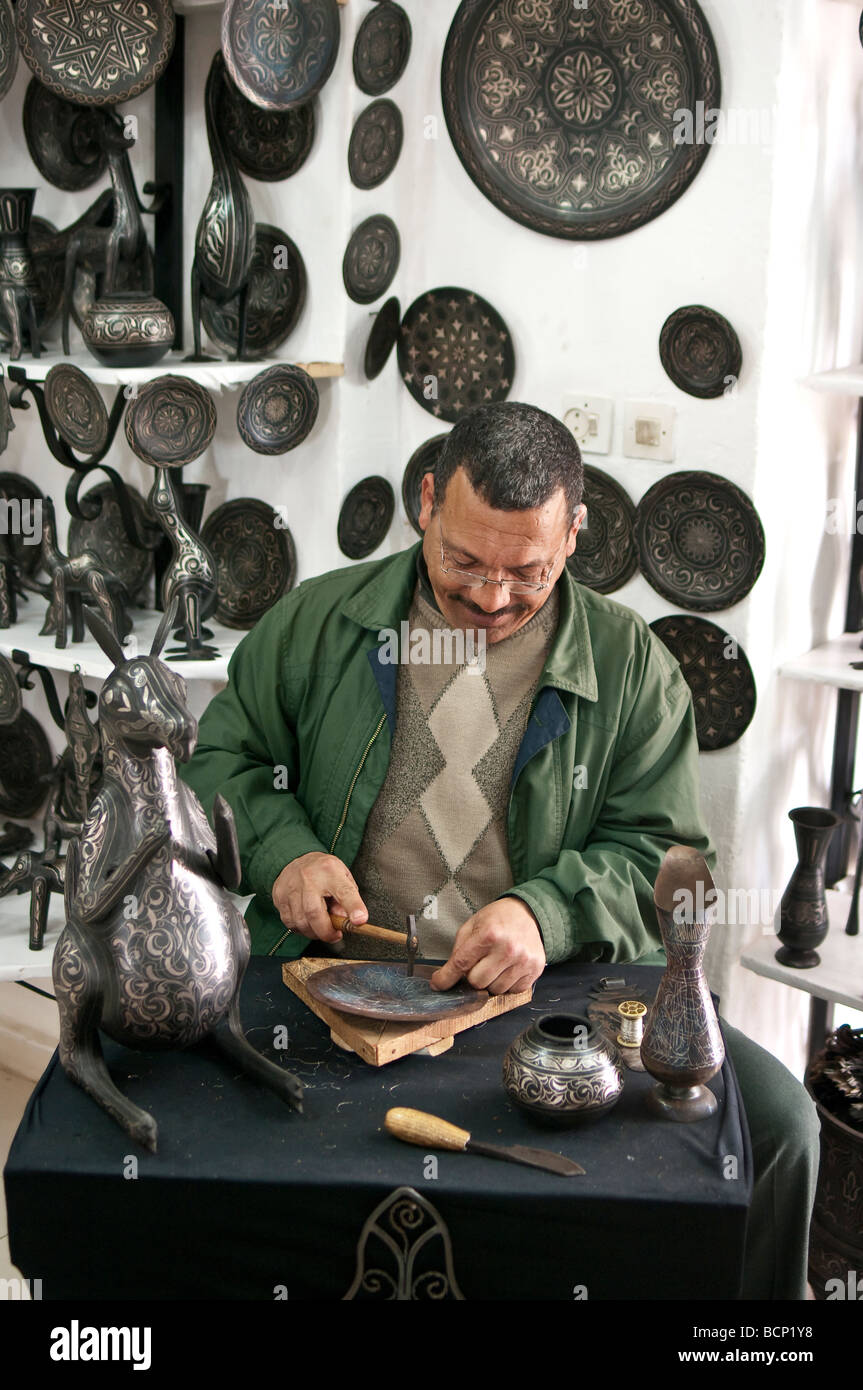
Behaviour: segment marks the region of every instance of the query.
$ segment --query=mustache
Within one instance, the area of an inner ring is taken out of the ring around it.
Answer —
[[[528,605],[521,603],[511,603],[504,608],[495,611],[494,617],[511,616],[516,616],[529,611]],[[483,608],[460,596],[453,596],[456,602],[472,613],[485,617],[491,616]]]

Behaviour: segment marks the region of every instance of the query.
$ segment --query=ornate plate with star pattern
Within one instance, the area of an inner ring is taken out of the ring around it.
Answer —
[[[314,139],[316,119],[316,102],[312,100],[286,111],[265,110],[249,100],[234,84],[226,71],[217,96],[217,123],[242,172],[259,181],[271,182],[286,179],[298,171],[309,155]]]
[[[402,483],[402,499],[407,518],[414,531],[421,536],[423,532],[418,523],[421,506],[421,489],[423,476],[429,472],[434,472],[437,461],[448,437],[448,433],[443,433],[432,437],[419,446],[411,456],[405,468]]]
[[[364,559],[382,543],[392,522],[395,506],[395,497],[391,484],[383,477],[376,475],[362,480],[352,488],[343,502],[338,521],[338,542],[343,554],[354,560]]]
[[[410,22],[403,8],[390,0],[384,0],[365,16],[358,30],[354,45],[353,62],[354,78],[361,91],[370,96],[380,96],[393,87],[403,74],[410,55],[412,35]]]
[[[258,223],[250,273],[245,354],[247,360],[255,360],[269,356],[283,343],[296,325],[305,304],[307,289],[307,272],[301,253],[290,237],[274,225]],[[227,356],[236,355],[238,341],[240,294],[220,304],[203,293],[201,299],[201,316],[206,332]]]
[[[453,144],[471,179],[501,212],[537,232],[569,239],[599,239],[628,233],[664,212],[689,187],[710,151],[706,141],[677,142],[686,133],[675,113],[720,107],[720,74],[716,46],[703,12],[695,0],[593,0],[578,7],[569,0],[462,0],[447,37],[442,66],[442,93],[445,116]]]
[[[713,751],[734,744],[747,729],[754,715],[756,704],[755,681],[747,656],[735,638],[714,623],[689,615],[671,615],[649,624],[678,662],[692,693],[699,749]]]
[[[296,447],[308,436],[316,421],[319,407],[319,394],[316,384],[306,371],[296,365],[279,364],[257,374],[243,389],[237,405],[237,423],[240,436],[248,447],[258,453],[268,455],[281,455]]]
[[[705,399],[721,397],[739,379],[742,363],[742,350],[738,336],[729,321],[716,311],[699,305],[680,308],[668,317],[661,331],[659,349],[663,367],[674,384],[692,396]]]
[[[368,380],[375,379],[383,369],[397,341],[401,319],[400,300],[396,297],[391,297],[383,306],[376,317],[367,341],[364,357],[364,373]]]
[[[65,99],[82,105],[112,105],[136,97],[152,86],[167,66],[174,45],[175,21],[171,0],[16,0],[16,28],[22,55],[35,76],[49,89]]]
[[[706,471],[672,473],[648,490],[640,502],[636,514],[636,535],[642,572],[650,584],[668,600],[695,611],[708,612],[728,608],[741,601],[750,592],[762,569],[765,551],[764,531],[758,514],[746,494],[729,480]]]
[[[309,101],[321,89],[332,73],[340,43],[340,20],[336,0],[226,0],[222,13],[221,46],[232,81],[250,101],[265,109],[286,110]]]
[[[179,467],[194,461],[209,447],[215,433],[217,418],[214,402],[207,389],[190,378],[168,374],[154,379],[140,389],[127,408],[125,419],[125,438],[135,454],[148,464]]]
[[[231,628],[250,629],[293,584],[297,565],[295,546],[290,530],[282,524],[282,518],[265,502],[252,498],[242,498],[223,504],[208,517],[201,532],[202,541],[211,550],[217,565],[217,596],[216,619]]]
[[[584,500],[588,510],[586,521],[579,529],[575,551],[567,560],[568,568],[577,581],[601,593],[610,593],[622,587],[638,570],[638,555],[634,529],[636,509],[628,494],[614,479],[599,469],[584,466]]]
[[[349,141],[348,160],[350,178],[355,186],[365,190],[379,186],[390,174],[398,161],[402,148],[404,135],[403,122],[400,110],[389,98],[370,103],[357,118]]]
[[[424,293],[407,310],[401,324],[398,346],[399,369],[409,392],[422,407],[440,419],[455,423],[466,410],[475,406],[503,401],[511,390],[515,367],[515,353],[509,329],[496,309],[475,292],[447,286]]]
[[[398,229],[390,217],[380,214],[365,219],[351,235],[343,260],[343,279],[346,291],[356,303],[367,304],[381,297],[390,286],[398,270],[401,252],[401,244]]]

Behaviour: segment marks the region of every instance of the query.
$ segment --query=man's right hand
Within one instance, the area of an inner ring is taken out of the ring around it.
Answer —
[[[284,925],[307,937],[332,943],[342,941],[342,933],[332,926],[328,913],[349,918],[356,924],[367,922],[368,913],[355,882],[346,865],[335,856],[319,852],[311,852],[297,858],[285,867],[273,885],[272,894],[273,903]]]

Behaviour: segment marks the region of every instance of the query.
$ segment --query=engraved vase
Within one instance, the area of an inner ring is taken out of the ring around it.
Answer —
[[[584,1118],[605,1113],[617,1102],[623,1087],[623,1071],[616,1047],[604,1039],[587,1018],[572,1014],[549,1014],[539,1018],[511,1044],[504,1058],[503,1082],[510,1099],[540,1122],[554,1126],[564,1126]]]
[[[783,945],[776,953],[776,958],[781,964],[801,969],[812,968],[821,962],[816,948],[826,937],[829,925],[825,892],[824,863],[829,843],[842,818],[832,812],[818,807],[800,807],[787,813],[794,826],[798,857],[798,862],[782,898],[778,915],[777,934]]]

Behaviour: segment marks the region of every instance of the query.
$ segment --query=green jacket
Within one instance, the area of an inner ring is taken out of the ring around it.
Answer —
[[[667,847],[688,843],[715,860],[699,807],[698,751],[690,692],[674,659],[636,613],[576,583],[565,567],[560,580],[560,623],[540,679],[513,775],[507,825],[514,894],[526,903],[539,923],[549,964],[569,958],[628,962],[655,950],[660,940],[652,896],[653,883]],[[210,813],[214,796],[221,791],[234,810],[244,874],[241,892],[256,894],[246,913],[255,953],[297,956],[308,942],[286,932],[272,905],[271,886],[286,864],[310,850],[334,853],[351,866],[361,843],[366,821],[386,777],[396,713],[396,665],[377,661],[383,628],[395,629],[408,615],[417,579],[417,545],[391,557],[344,568],[304,582],[275,605],[239,645],[229,665],[229,684],[212,701],[201,719],[197,750],[181,772]]]

